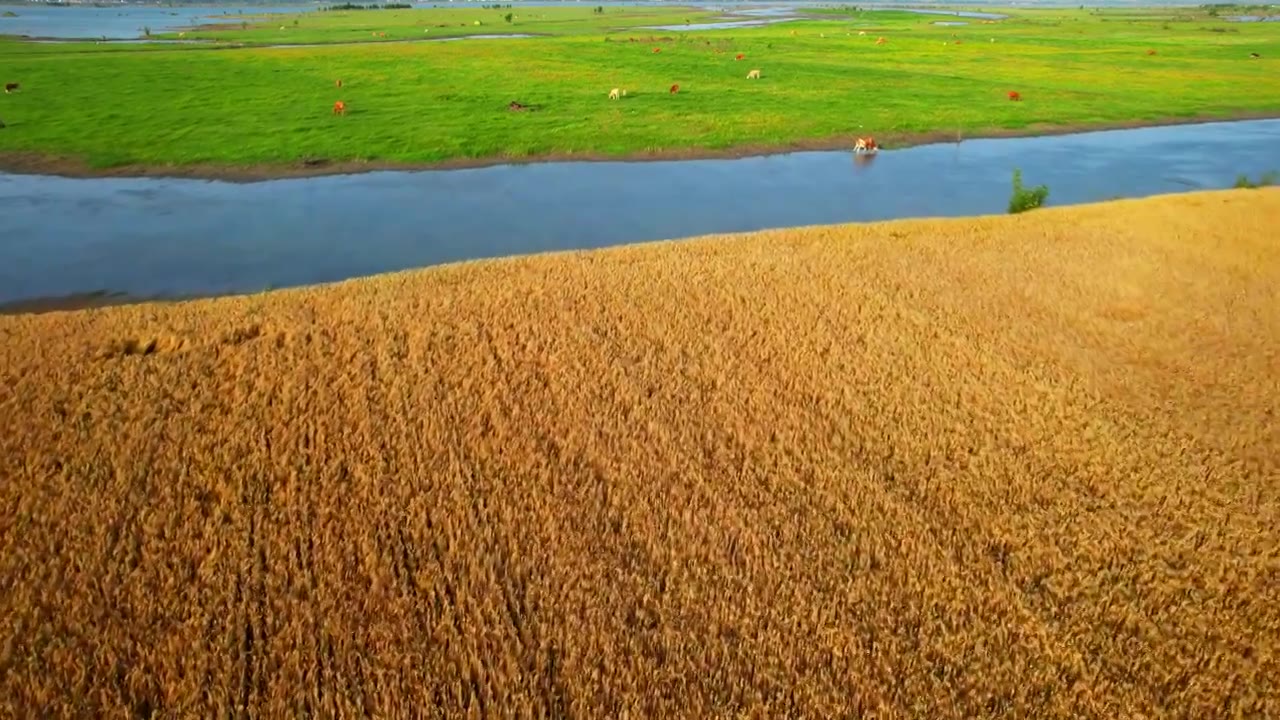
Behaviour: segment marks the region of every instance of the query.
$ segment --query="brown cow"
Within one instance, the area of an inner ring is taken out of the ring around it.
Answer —
[[[745,54],[738,54],[735,56],[735,60],[740,61],[744,59],[745,58]]]
[[[678,93],[680,88],[679,84],[673,84],[670,88],[669,93],[673,95]]]
[[[335,101],[333,108],[333,114],[345,115],[345,111],[346,107],[344,101]]]
[[[1157,54],[1156,50],[1152,49],[1149,49],[1146,53],[1146,55],[1151,56],[1153,56]]]
[[[856,139],[854,151],[856,153],[874,153],[878,151],[878,145],[873,137],[860,137]]]
[[[886,38],[882,37],[880,37],[876,40],[875,44],[878,45],[882,45],[886,43]]]
[[[340,89],[343,85],[343,82],[340,78],[335,81],[335,86]]]
[[[19,89],[20,85],[16,83],[6,83],[4,88],[6,94],[8,94]]]
[[[661,48],[654,47],[652,51],[655,54],[657,54],[661,52]]]
[[[1021,97],[1019,93],[1015,91],[1008,91],[1008,99],[1011,101],[1020,101]]]

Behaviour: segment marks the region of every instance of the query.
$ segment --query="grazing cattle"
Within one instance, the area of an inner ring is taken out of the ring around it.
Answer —
[[[747,79],[760,79],[761,73],[759,69],[753,69],[747,74]]]
[[[526,111],[531,109],[530,107],[522,104],[516,101],[511,101],[508,106],[508,110],[514,112]]]
[[[621,95],[621,88],[615,88],[610,91],[608,96],[610,100],[616,100],[620,99]]]
[[[344,101],[335,101],[333,108],[333,114],[345,115],[346,107]]]
[[[1145,53],[1149,56],[1153,56],[1157,54],[1157,53],[1154,49],[1150,49]]]
[[[1011,101],[1020,101],[1021,97],[1019,93],[1015,91],[1008,91],[1008,99]]]
[[[860,137],[856,139],[854,151],[856,153],[873,153],[878,151],[878,145],[873,137]]]
[[[20,85],[16,83],[6,83],[4,89],[6,94],[8,94],[19,89]]]
[[[5,123],[1,120],[0,121],[0,129],[4,129],[6,127]]]
[[[880,37],[876,40],[875,44],[878,45],[882,45],[886,43],[886,38],[882,37]]]
[[[669,88],[669,93],[673,95],[678,93],[680,88],[679,84],[674,84]]]
[[[655,54],[657,54],[661,52],[661,48],[656,47],[651,51]]]
[[[178,35],[179,38],[185,38],[186,33],[184,32],[179,32]]]
[[[1250,58],[1253,59],[1258,59],[1260,58],[1260,54],[1256,52],[1251,52],[1250,54]]]
[[[963,44],[963,42],[964,41],[956,39],[958,40],[955,40],[955,44],[958,45]]]
[[[335,86],[340,89],[343,85],[343,82],[340,78],[335,81]]]
[[[866,32],[864,31],[860,31],[859,34],[859,36],[865,36],[866,34]]]
[[[745,58],[745,54],[738,54],[735,56],[735,60],[740,61],[744,59]]]

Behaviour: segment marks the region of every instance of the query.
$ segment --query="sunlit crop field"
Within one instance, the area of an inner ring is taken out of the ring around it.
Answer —
[[[1280,189],[1204,193],[990,218],[817,228],[458,265],[313,288],[187,303],[0,318],[0,714],[11,717],[205,716],[674,717],[1280,717],[1280,243]]]

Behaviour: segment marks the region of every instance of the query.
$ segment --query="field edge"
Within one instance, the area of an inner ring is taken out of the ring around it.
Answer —
[[[1087,203],[1044,207],[1028,213],[1014,215],[994,213],[965,216],[919,216],[897,219],[806,225],[727,233],[716,233],[641,241],[596,248],[555,250],[459,260],[352,277],[338,280],[254,291],[204,295],[140,296],[103,290],[63,296],[27,298],[0,304],[0,318],[67,313],[81,313],[123,308],[168,307],[185,304],[283,297],[287,294],[309,294],[339,287],[439,272],[454,272],[462,268],[499,266],[555,257],[598,257],[665,245],[670,246],[768,239],[783,242],[796,235],[808,232],[827,232],[854,227],[883,228],[886,234],[898,238],[898,229],[918,227],[922,224],[947,226],[966,224],[985,227],[1060,214],[1077,214],[1095,212],[1122,205],[1166,202],[1177,198],[1189,202],[1280,192],[1280,187],[1263,186],[1252,188],[1231,188],[1174,192],[1131,198],[1119,198]]]

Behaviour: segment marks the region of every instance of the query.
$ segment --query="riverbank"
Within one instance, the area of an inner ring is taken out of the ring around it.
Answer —
[[[264,164],[248,166],[190,164],[186,165],[127,165],[108,167],[91,167],[79,159],[0,151],[0,172],[75,178],[144,177],[201,179],[248,183],[282,179],[356,174],[381,171],[429,171],[559,162],[646,162],[676,160],[730,159],[812,151],[851,150],[858,134],[817,139],[795,140],[780,144],[745,145],[722,149],[676,148],[609,155],[598,153],[556,153],[533,157],[458,158],[426,163],[412,163],[389,161],[334,161],[324,158],[310,158],[290,164]],[[1190,125],[1203,123],[1280,118],[1280,111],[1239,112],[1224,116],[1205,115],[1157,120],[1135,120],[1091,124],[1045,125],[1023,128],[992,128],[965,133],[938,131],[911,133],[889,133],[876,136],[877,142],[886,150],[986,139],[1052,136],[1111,130]]]
[[[0,644],[11,657],[0,694],[31,713],[341,715],[428,706],[447,716],[506,713],[708,717],[724,711],[817,718],[862,715],[1113,717],[1120,713],[1277,716],[1280,588],[1268,579],[1280,539],[1280,436],[1276,429],[1280,188],[1199,193],[991,217],[820,227],[455,265],[251,296],[0,318],[0,503],[9,532],[0,532]]]

